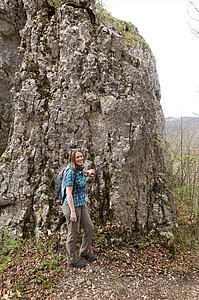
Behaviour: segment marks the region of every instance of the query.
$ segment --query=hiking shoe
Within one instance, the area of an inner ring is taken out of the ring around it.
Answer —
[[[97,256],[93,254],[90,252],[89,253],[85,255],[81,255],[81,257],[82,257],[89,261],[93,261],[97,260]]]
[[[81,268],[86,267],[86,262],[83,260],[79,259],[78,261],[72,264],[69,264],[70,267]]]

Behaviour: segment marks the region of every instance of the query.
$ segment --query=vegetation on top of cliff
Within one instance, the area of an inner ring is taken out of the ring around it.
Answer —
[[[47,3],[52,6],[57,7],[58,7],[64,2],[61,0],[47,0]]]
[[[103,5],[98,3],[96,6],[96,12],[97,20],[105,25],[110,28],[118,31],[118,32],[121,36],[123,44],[128,47],[137,46],[139,43],[142,48],[145,52],[146,48],[151,54],[151,50],[149,46],[145,41],[143,37],[139,34],[137,27],[130,22],[124,21],[116,18],[111,15],[103,6]]]

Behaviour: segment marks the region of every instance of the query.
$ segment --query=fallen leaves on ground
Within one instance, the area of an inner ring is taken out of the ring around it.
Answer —
[[[199,254],[197,250],[193,251],[186,251],[178,250],[176,256],[172,257],[166,249],[157,241],[145,244],[141,243],[123,244],[118,244],[113,241],[109,242],[99,234],[93,240],[92,251],[98,255],[98,260],[93,263],[89,263],[85,269],[80,269],[68,268],[66,260],[66,256],[64,248],[58,249],[51,245],[51,240],[39,241],[33,240],[24,242],[18,249],[13,252],[2,271],[2,276],[0,284],[1,295],[2,299],[46,299],[50,300],[57,299],[133,299],[153,299],[151,292],[159,293],[162,298],[155,297],[154,299],[182,299],[180,298],[168,298],[172,288],[171,280],[177,288],[177,281],[181,280],[194,283],[195,279],[198,283],[199,277]],[[137,289],[141,290],[145,286],[149,291],[143,295],[144,298],[136,294],[131,298],[130,294]],[[199,299],[199,291],[192,289],[196,296],[186,294],[189,299]],[[161,293],[161,280],[166,280],[164,294]],[[181,283],[179,283],[179,293],[181,292],[180,287]],[[159,285],[159,292],[156,290]]]

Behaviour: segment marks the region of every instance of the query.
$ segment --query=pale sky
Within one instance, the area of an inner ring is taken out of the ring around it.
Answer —
[[[156,59],[157,70],[161,87],[161,102],[165,117],[195,116],[194,113],[199,115],[199,39],[191,32],[190,25],[195,28],[199,28],[199,21],[193,21],[189,14],[199,19],[199,14],[197,15],[195,10],[188,0],[101,0],[105,7],[114,17],[131,22],[138,28],[140,34],[149,45]],[[191,0],[195,3],[199,5],[199,0]]]

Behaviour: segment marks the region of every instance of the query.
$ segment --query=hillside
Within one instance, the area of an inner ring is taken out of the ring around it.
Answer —
[[[182,140],[184,146],[184,150],[190,149],[192,151],[196,151],[196,149],[198,153],[199,145],[199,138],[198,140],[199,134],[199,117],[189,117],[175,118],[171,117],[173,118],[166,118],[165,126],[166,136],[167,140],[174,146],[175,144],[175,146],[179,145]]]

